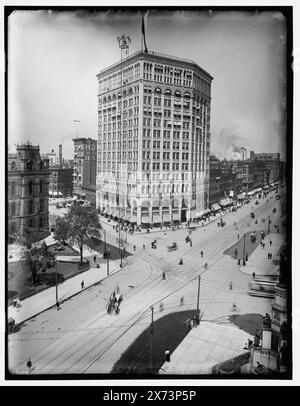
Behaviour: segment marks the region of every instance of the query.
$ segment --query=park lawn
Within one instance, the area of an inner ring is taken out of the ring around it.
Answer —
[[[223,254],[228,255],[235,259],[238,259],[243,260],[244,244],[244,239],[243,235],[241,235],[239,240],[232,246],[224,251]],[[251,232],[245,234],[245,254],[247,253],[249,258],[252,253],[257,247],[260,243],[261,240],[260,235],[261,231],[260,231],[258,232],[257,233],[257,237],[255,242],[251,242],[250,240]],[[237,252],[237,257],[235,257],[235,249],[237,248],[238,254]],[[267,232],[265,229],[265,234],[267,234]]]
[[[45,289],[55,285],[55,268],[49,268],[44,272],[37,273],[41,280],[35,285],[32,284],[32,276],[31,271],[28,265],[25,261],[9,262],[8,265],[8,297],[8,305],[12,303],[13,298],[18,297],[22,300]],[[65,262],[58,262],[57,266],[58,284],[90,268],[85,262],[84,266],[80,266],[79,263]]]
[[[160,368],[165,363],[165,350],[168,349],[172,358],[172,354],[188,333],[189,329],[185,323],[187,319],[196,315],[196,310],[188,310],[186,311],[171,313],[154,321],[153,326],[152,355],[152,363],[153,367],[152,374],[157,374]],[[113,367],[112,373],[119,374],[150,374],[149,364],[150,344],[151,328],[150,326],[140,334],[140,335],[125,351]]]
[[[91,238],[84,244],[87,246],[91,249],[98,252],[98,253],[103,255],[105,251],[105,244],[104,242],[97,239]],[[110,258],[112,260],[120,259],[120,255],[119,248],[108,243],[106,243],[106,251],[110,250],[111,255]],[[125,251],[125,256],[127,257],[133,255],[127,251]]]

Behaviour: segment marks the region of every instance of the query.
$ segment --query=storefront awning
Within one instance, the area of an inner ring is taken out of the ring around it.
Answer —
[[[163,213],[163,221],[168,221],[169,223],[170,219],[170,214],[168,213]]]
[[[201,210],[196,212],[194,217],[196,218],[200,218],[201,217],[205,214],[205,210]]]
[[[216,211],[221,209],[220,205],[217,203],[215,203],[211,205],[211,209],[212,211]]]
[[[158,214],[153,214],[153,223],[161,223],[161,216]]]
[[[226,199],[223,199],[219,202],[221,206],[227,206],[233,203],[232,199],[228,198],[224,198]]]
[[[237,195],[237,199],[244,199],[246,197],[246,193],[244,192],[241,193]]]
[[[177,221],[180,220],[179,213],[173,213],[172,216],[173,221]]]
[[[150,219],[149,216],[142,216],[141,221],[142,223],[146,224],[150,223]]]

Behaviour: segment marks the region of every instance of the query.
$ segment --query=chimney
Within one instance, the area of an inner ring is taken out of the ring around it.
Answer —
[[[59,167],[62,168],[62,144],[59,144]]]

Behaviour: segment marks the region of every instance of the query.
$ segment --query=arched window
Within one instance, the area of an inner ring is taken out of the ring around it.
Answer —
[[[189,99],[190,99],[190,93],[189,92],[185,92],[184,97],[184,98]]]
[[[11,184],[11,195],[14,196],[15,196],[16,192],[16,184],[17,183],[13,182]]]
[[[27,170],[32,171],[33,167],[33,162],[32,161],[28,161],[27,164]]]
[[[14,170],[16,166],[16,164],[13,160],[13,162],[11,162],[11,170]]]
[[[16,225],[13,221],[10,225],[10,233],[13,234],[16,232]]]
[[[171,90],[170,89],[166,89],[165,92],[165,96],[170,97],[171,95]]]
[[[181,98],[181,93],[179,91],[175,91],[175,97],[177,98]]]
[[[160,94],[161,94],[161,90],[158,86],[155,90],[155,93]]]
[[[10,210],[11,208],[10,213],[11,211],[11,216],[15,216],[16,214],[16,204],[17,203],[13,202],[11,204]]]
[[[28,194],[31,195],[32,195],[33,191],[33,182],[31,181],[29,181],[28,186]]]
[[[33,202],[31,199],[28,204],[28,214],[33,214]]]

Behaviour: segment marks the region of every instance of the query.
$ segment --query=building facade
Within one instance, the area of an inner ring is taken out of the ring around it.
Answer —
[[[74,145],[73,178],[73,194],[79,198],[90,202],[94,207],[96,204],[96,188],[97,156],[97,140],[89,138],[77,138],[73,139]]]
[[[8,182],[7,186],[8,202],[8,233],[12,235],[48,231],[49,229],[49,213],[48,209],[49,197],[49,160],[40,158],[39,147],[28,144],[17,145],[17,154],[8,154]]]
[[[57,197],[71,197],[73,190],[73,168],[62,168],[58,167],[56,168],[50,168],[49,187],[49,195]]]
[[[266,185],[282,178],[282,165],[280,161],[280,154],[275,153],[255,154],[252,150],[250,153],[250,158],[245,160],[220,160],[214,156],[210,156],[209,183],[209,205],[216,203],[225,197],[234,197],[243,192],[247,193],[247,192],[259,187]]]
[[[211,76],[193,61],[186,60],[156,53],[138,52],[98,73],[98,141],[97,184],[97,207],[102,211],[138,224],[151,224],[177,221],[183,222],[193,218],[195,213],[208,207],[208,190],[210,133]]]

